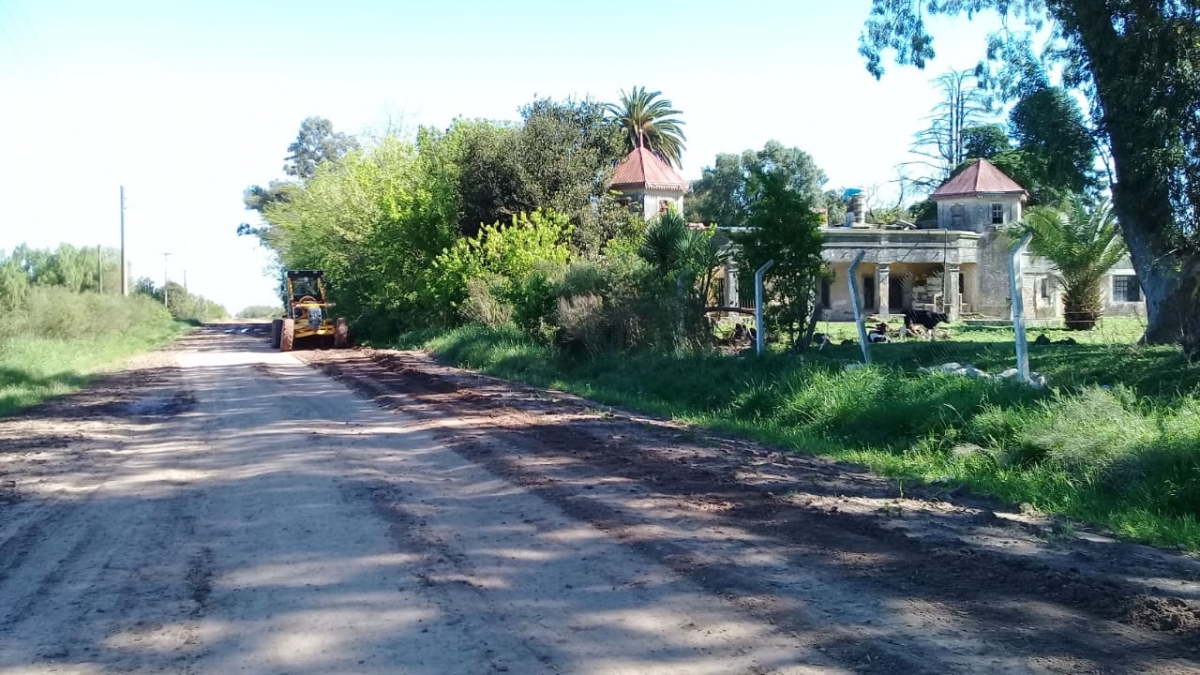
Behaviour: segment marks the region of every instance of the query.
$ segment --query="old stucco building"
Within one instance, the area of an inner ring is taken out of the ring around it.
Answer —
[[[907,309],[926,309],[949,314],[952,321],[966,314],[1007,319],[1011,314],[1008,254],[1014,242],[1002,233],[1003,227],[1021,219],[1027,192],[987,160],[979,160],[937,189],[930,197],[937,205],[936,227],[929,229],[887,228],[863,223],[861,217],[851,217],[847,226],[822,228],[826,243],[823,255],[833,275],[833,281],[823,285],[821,294],[826,320],[842,320],[854,318],[846,280],[849,264],[860,250],[867,253],[857,272],[866,311],[881,314],[895,314]],[[1027,317],[1049,319],[1062,317],[1062,297],[1051,262],[1026,254],[1023,263],[1022,291]],[[1103,281],[1106,313],[1119,315],[1143,312],[1140,288],[1128,261],[1123,261]]]
[[[1011,313],[1008,255],[1014,243],[1002,230],[1021,219],[1028,192],[987,160],[979,160],[942,185],[929,198],[937,204],[937,220],[924,228],[866,224],[865,209],[852,199],[845,224],[821,228],[825,240],[823,256],[832,278],[821,285],[820,298],[826,320],[853,320],[854,314],[847,283],[849,265],[860,251],[866,254],[857,271],[864,309],[871,314],[894,315],[913,308],[947,313],[952,321],[965,316],[1008,319]],[[612,187],[621,192],[631,209],[651,218],[672,208],[683,211],[683,198],[690,185],[671,167],[645,148],[636,148],[616,167]],[[1060,319],[1064,302],[1056,278],[1056,270],[1050,262],[1025,253],[1021,286],[1027,318]],[[1118,264],[1101,282],[1106,314],[1111,315],[1145,314],[1139,283],[1127,258]],[[727,307],[746,306],[753,296],[752,285],[731,267],[722,270],[713,301]]]

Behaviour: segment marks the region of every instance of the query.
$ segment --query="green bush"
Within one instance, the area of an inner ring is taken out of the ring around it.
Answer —
[[[494,274],[486,274],[466,279],[466,295],[459,308],[462,319],[469,323],[477,324],[487,328],[499,328],[512,322],[513,308],[507,301],[499,296],[508,282],[504,277]]]
[[[11,312],[0,325],[0,338],[22,336],[66,340],[119,334],[145,326],[163,326],[172,324],[172,318],[166,308],[149,297],[136,295],[128,298],[117,295],[102,295],[94,293],[77,293],[61,287],[35,287],[30,289],[23,306]]]
[[[459,239],[434,259],[438,279],[436,293],[442,301],[457,308],[466,299],[468,282],[473,279],[494,276],[513,283],[521,283],[536,270],[549,268],[564,269],[569,257],[568,239],[572,229],[566,217],[551,211],[538,210],[531,214],[514,215],[511,224],[503,226],[499,223],[483,226],[476,237]],[[509,292],[505,288],[500,294]]]
[[[94,370],[119,361],[141,351],[164,344],[179,334],[181,327],[160,303],[148,297],[137,295],[130,297],[73,292],[64,287],[32,287],[19,307],[7,313],[0,327],[0,416],[39,402],[51,396],[65,394],[85,384]]]
[[[505,297],[512,309],[512,319],[517,326],[539,343],[549,343],[553,337],[557,327],[557,301],[562,274],[562,266],[556,261],[539,263],[533,271],[523,277],[514,279],[505,287]]]

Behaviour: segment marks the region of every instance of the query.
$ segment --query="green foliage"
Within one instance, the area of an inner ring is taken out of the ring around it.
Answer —
[[[403,324],[447,319],[454,311],[435,302],[432,292],[434,257],[453,243],[459,200],[457,191],[458,171],[454,161],[458,137],[422,128],[415,144],[389,136],[370,149],[351,153],[340,160],[322,163],[312,178],[287,203],[270,205],[263,214],[269,225],[261,240],[279,254],[281,268],[290,269],[322,269],[334,285],[333,298],[338,304],[338,312],[351,318],[359,335],[394,334]]]
[[[1057,87],[1044,87],[1028,93],[1019,100],[1010,113],[1010,122],[1019,151],[1025,155],[1025,173],[1028,182],[1023,184],[1030,192],[1033,203],[1057,203],[1075,194],[1082,194],[1096,187],[1093,168],[1096,157],[1096,146],[1079,106],[1064,89]]]
[[[284,166],[284,173],[302,180],[311,179],[315,174],[318,166],[325,162],[335,161],[360,148],[356,139],[343,133],[334,133],[332,124],[328,119],[317,117],[308,117],[302,121],[296,140],[288,146],[287,162]]]
[[[21,304],[9,310],[0,324],[0,416],[42,401],[51,396],[67,393],[85,384],[91,372],[143,350],[164,344],[179,334],[180,326],[158,302],[143,296],[123,297],[119,294],[78,293],[61,286],[42,285],[30,289]]]
[[[1038,206],[1027,211],[1021,223],[1015,225],[1019,232],[1034,234],[1029,247],[1032,252],[1055,263],[1064,292],[1064,318],[1067,327],[1076,330],[1091,330],[1102,313],[1101,284],[1105,274],[1126,255],[1126,249],[1121,237],[1116,218],[1108,201],[1089,209],[1079,197],[1073,197],[1058,207]]]
[[[701,178],[694,182],[687,209],[701,222],[711,223],[724,227],[745,227],[750,217],[751,210],[758,199],[763,177],[769,174],[774,175],[790,190],[812,201],[814,205],[823,203],[822,187],[827,181],[826,175],[807,152],[795,147],[789,148],[771,139],[760,151],[746,150],[741,155],[725,154],[717,155],[714,165],[703,169]],[[832,201],[841,205],[840,193]]]
[[[56,249],[35,249],[19,244],[7,257],[0,251],[0,304],[22,296],[32,287],[56,286],[65,288],[73,292],[102,291],[107,294],[120,294],[121,288],[120,253],[114,249],[98,249],[94,247],[78,247],[62,243]]]
[[[766,318],[772,330],[785,332],[790,344],[809,332],[818,285],[823,274],[821,216],[813,211],[813,203],[808,197],[791,189],[781,173],[768,173],[755,177],[752,188],[758,197],[751,207],[747,224],[749,229],[732,237],[738,247],[739,268],[750,273],[772,259],[775,264],[767,273],[764,300],[767,306]]]
[[[176,320],[199,324],[226,318],[229,312],[222,306],[200,295],[190,293],[181,285],[175,282],[169,282],[164,286],[157,286],[151,279],[143,277],[138,279],[133,288],[133,294],[147,296],[158,303],[164,303],[170,314]]]
[[[990,159],[1011,149],[1011,143],[1007,131],[999,124],[982,124],[964,129],[962,133],[966,159]]]
[[[489,275],[503,280],[522,281],[542,265],[565,268],[570,253],[567,243],[572,228],[566,217],[551,211],[539,211],[514,216],[508,225],[494,224],[484,226],[475,237],[459,239],[435,258],[433,264],[438,272],[438,297],[456,307],[465,296],[468,281]]]
[[[619,130],[605,120],[603,105],[589,101],[556,101],[541,99],[521,108],[522,125],[457,121],[449,133],[460,138],[461,149],[455,159],[459,167],[458,191],[463,199],[458,231],[465,236],[475,236],[482,224],[508,220],[515,215],[543,208],[567,215],[574,228],[572,245],[579,251],[597,253],[607,241],[628,228],[629,214],[609,191],[612,169],[621,156],[621,138]]]
[[[729,254],[716,237],[714,228],[690,229],[679,211],[671,210],[657,217],[650,225],[638,249],[638,255],[649,264],[656,274],[661,297],[670,297],[672,288],[680,306],[677,312],[681,322],[680,343],[705,344],[712,334],[705,313],[716,272],[729,259]]]
[[[620,101],[606,106],[615,127],[619,128],[623,136],[626,154],[639,147],[645,147],[664,161],[675,166],[681,166],[681,157],[685,146],[686,136],[682,129],[684,122],[676,117],[681,111],[674,109],[670,100],[660,98],[661,91],[649,92],[643,87],[634,87],[627,93],[622,89]]]

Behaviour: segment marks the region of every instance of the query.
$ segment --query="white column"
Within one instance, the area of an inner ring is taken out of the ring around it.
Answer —
[[[889,304],[890,298],[889,292],[890,278],[890,265],[885,263],[881,263],[877,265],[876,278],[877,289],[876,290],[876,296],[878,307],[878,313],[886,319],[890,312],[890,308]]]

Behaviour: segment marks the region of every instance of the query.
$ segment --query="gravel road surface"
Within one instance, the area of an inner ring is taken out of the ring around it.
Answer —
[[[27,673],[522,673],[1200,673],[1200,566],[1188,557],[1081,534],[1055,536],[1051,525],[969,500],[893,494],[893,486],[856,470],[701,434],[677,425],[445,368],[418,354],[369,351],[275,353],[255,331],[199,330],[170,349],[143,357],[88,389],[0,422],[0,675]]]

